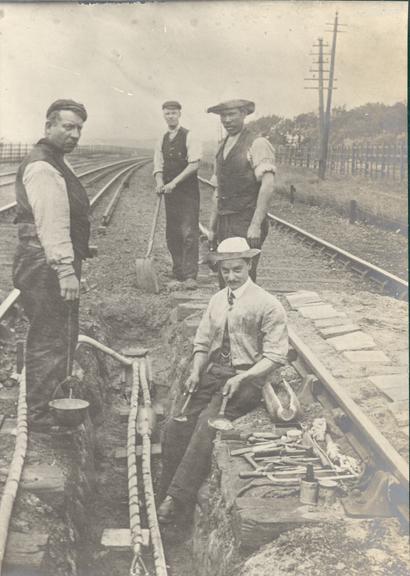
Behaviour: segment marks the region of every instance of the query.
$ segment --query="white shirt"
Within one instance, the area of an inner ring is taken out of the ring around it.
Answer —
[[[201,144],[192,133],[191,131],[188,131],[186,139],[187,154],[188,158],[188,163],[198,162],[201,158],[202,154],[202,148]],[[180,127],[181,126],[177,126],[174,130],[166,132],[161,139],[157,141],[154,152],[154,168],[153,173],[154,175],[159,172],[163,172],[164,160],[162,150],[163,139],[166,133],[168,133],[172,141],[174,139]]]
[[[241,296],[246,289],[248,285],[250,285],[252,282],[251,278],[249,276],[248,278],[240,287],[235,290],[227,289],[228,290],[228,294],[231,293],[232,293],[235,299],[235,300],[241,297]]]
[[[23,175],[23,181],[29,202],[33,212],[36,229],[41,245],[45,252],[47,263],[57,272],[59,279],[74,273],[73,265],[74,253],[70,233],[70,211],[66,185],[63,176],[47,161],[36,161],[29,164],[25,169]]]

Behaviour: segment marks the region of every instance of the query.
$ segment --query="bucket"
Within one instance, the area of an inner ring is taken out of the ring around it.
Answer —
[[[49,404],[53,416],[58,424],[64,426],[69,426],[73,427],[78,426],[83,423],[87,414],[87,410],[89,406],[89,402],[81,399],[71,398],[64,398],[50,401]]]

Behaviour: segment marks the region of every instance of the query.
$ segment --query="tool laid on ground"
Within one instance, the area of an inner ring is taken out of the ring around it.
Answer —
[[[151,255],[158,218],[162,198],[162,194],[157,196],[157,199],[154,216],[145,257],[141,258],[136,258],[136,286],[150,293],[159,293],[159,282],[151,259]]]
[[[229,399],[228,396],[224,396],[222,401],[220,410],[218,414],[215,418],[210,418],[208,421],[208,425],[212,428],[222,431],[229,430],[233,429],[233,424],[229,419],[225,417],[225,410]]]

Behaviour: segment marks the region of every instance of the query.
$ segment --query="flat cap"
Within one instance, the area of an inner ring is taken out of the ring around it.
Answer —
[[[54,111],[68,110],[72,111],[80,116],[84,122],[87,120],[88,115],[85,107],[83,104],[70,99],[60,99],[53,102],[49,107],[46,114],[47,119]]]
[[[182,108],[181,104],[177,101],[174,101],[170,100],[163,103],[162,108],[163,109],[176,109],[181,110]]]
[[[249,100],[241,99],[237,99],[235,100],[230,100],[216,105],[208,108],[207,111],[209,113],[221,114],[221,113],[231,109],[244,108],[248,115],[255,111],[255,103]]]

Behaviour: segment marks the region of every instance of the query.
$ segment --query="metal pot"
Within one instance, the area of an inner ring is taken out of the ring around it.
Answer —
[[[69,426],[73,427],[78,426],[83,423],[87,414],[87,410],[89,406],[89,402],[81,399],[71,398],[64,398],[50,401],[49,405],[52,414],[55,419],[57,424],[64,426]]]

